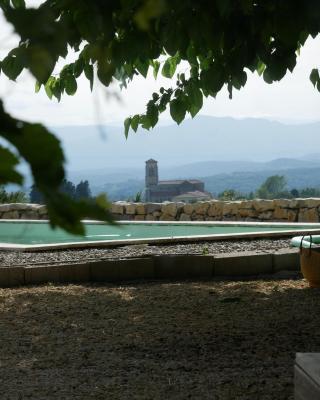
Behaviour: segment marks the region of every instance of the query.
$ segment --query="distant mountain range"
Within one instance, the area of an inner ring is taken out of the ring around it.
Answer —
[[[68,162],[67,166],[68,178],[74,182],[78,182],[83,179],[88,179],[94,193],[107,191],[111,198],[123,198],[132,196],[138,191],[144,188],[144,177],[145,161],[151,157],[159,161],[159,179],[188,178],[200,178],[205,181],[207,190],[217,193],[229,187],[244,192],[255,190],[268,175],[281,174],[287,177],[289,187],[320,186],[320,122],[290,125],[263,119],[240,119],[199,116],[192,120],[187,120],[179,126],[175,125],[162,125],[149,132],[139,129],[137,133],[130,132],[128,140],[125,139],[122,128],[113,126],[75,126],[52,128],[62,142]],[[26,186],[31,184],[32,180],[28,179]]]
[[[216,175],[228,173],[248,171],[272,171],[305,168],[313,168],[320,167],[320,161],[312,161],[286,158],[282,158],[266,162],[234,161],[208,161],[192,163],[173,167],[163,167],[159,163],[159,173],[160,179],[187,178],[197,178],[209,175]],[[94,185],[101,184],[102,179],[107,183],[123,182],[132,179],[139,180],[144,179],[144,168],[122,168],[111,173],[107,170],[99,170],[75,172],[70,172],[70,179],[75,181],[81,179],[85,176]]]
[[[164,177],[168,169],[172,171],[177,168],[175,174],[180,175],[178,167],[196,163],[202,164],[203,169],[210,167],[212,174],[218,168],[218,164],[206,166],[204,162],[213,160],[219,162],[242,161],[266,162],[277,159],[292,159],[299,160],[304,156],[311,153],[312,157],[302,161],[315,162],[319,161],[320,156],[314,155],[316,149],[320,149],[320,123],[298,124],[289,125],[263,119],[240,119],[199,116],[192,120],[188,119],[180,125],[159,126],[149,132],[141,129],[136,133],[130,132],[127,141],[124,136],[122,127],[106,126],[102,127],[92,126],[72,126],[51,129],[60,137],[65,150],[68,162],[68,170],[71,176],[76,174],[105,177],[107,182],[116,175],[121,178],[137,178],[144,174],[144,161],[150,158],[158,160],[161,173]],[[200,175],[205,175],[204,171],[200,171]],[[243,165],[247,168],[252,167]]]

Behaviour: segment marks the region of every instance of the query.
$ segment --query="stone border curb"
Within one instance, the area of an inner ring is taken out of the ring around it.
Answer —
[[[5,267],[0,267],[0,287],[12,287],[24,285],[42,284],[50,282],[59,283],[110,282],[117,282],[134,280],[173,279],[188,279],[224,277],[228,278],[253,276],[269,274],[278,274],[284,271],[300,271],[300,265],[299,252],[296,248],[292,250],[280,251],[273,253],[260,253],[252,252],[228,254],[214,256],[210,255],[159,255],[144,257],[113,260],[104,259],[104,260],[75,263],[27,266]]]

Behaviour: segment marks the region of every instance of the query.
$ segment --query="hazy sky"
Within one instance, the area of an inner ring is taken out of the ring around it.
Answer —
[[[2,74],[0,78],[0,97],[4,99],[6,108],[16,117],[31,121],[38,121],[50,125],[81,125],[109,123],[116,124],[122,122],[125,117],[138,113],[144,112],[146,103],[154,91],[161,86],[170,87],[170,80],[160,76],[156,82],[150,75],[147,79],[139,78],[135,79],[127,90],[121,92],[115,85],[108,90],[97,83],[92,94],[89,89],[89,82],[84,78],[78,79],[78,91],[74,97],[64,96],[59,104],[56,100],[49,100],[42,89],[38,94],[34,94],[34,79],[26,72],[15,82],[10,81]],[[309,80],[309,75],[312,68],[320,66],[320,37],[314,40],[309,39],[301,52],[296,69],[293,74],[288,73],[286,77],[279,83],[268,85],[259,76],[250,73],[246,87],[239,92],[235,90],[233,99],[229,100],[227,91],[223,90],[215,99],[207,99],[200,114],[216,116],[230,116],[238,118],[249,117],[264,117],[288,122],[311,121],[320,120],[320,93],[315,90]],[[0,58],[3,58],[14,41],[11,29],[0,14]],[[165,122],[171,117],[166,113],[162,118]]]

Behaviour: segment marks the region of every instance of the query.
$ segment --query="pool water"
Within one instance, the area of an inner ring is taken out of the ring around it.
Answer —
[[[50,225],[46,222],[18,222],[0,221],[0,243],[28,245],[37,245],[58,243],[93,242],[107,241],[111,242],[138,239],[171,238],[179,237],[208,236],[235,234],[262,233],[273,232],[278,233],[287,231],[320,230],[320,224],[312,224],[312,229],[309,225],[298,224],[294,225],[290,224],[259,224],[255,225],[242,223],[226,224],[221,223],[215,224],[162,223],[123,223],[115,225],[96,223],[86,223],[86,232],[85,236],[79,236],[70,234],[60,229],[51,229]]]

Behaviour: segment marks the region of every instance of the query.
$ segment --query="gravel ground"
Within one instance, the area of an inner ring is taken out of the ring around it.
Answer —
[[[58,262],[83,260],[88,259],[133,257],[157,254],[216,254],[248,251],[267,252],[273,251],[285,248],[289,248],[290,238],[284,239],[273,239],[217,241],[201,242],[184,244],[162,245],[155,246],[153,245],[135,245],[112,248],[106,248],[67,250],[61,250],[42,252],[23,253],[23,252],[0,251],[0,266],[23,264],[28,264],[46,262]]]
[[[254,281],[162,282],[140,283],[119,286],[111,285],[54,285],[0,290],[0,374],[1,400],[31,399],[36,400],[70,399],[153,400],[174,399],[211,400],[293,400],[293,365],[296,352],[320,352],[320,335],[319,290],[308,288],[304,280],[280,281]]]

